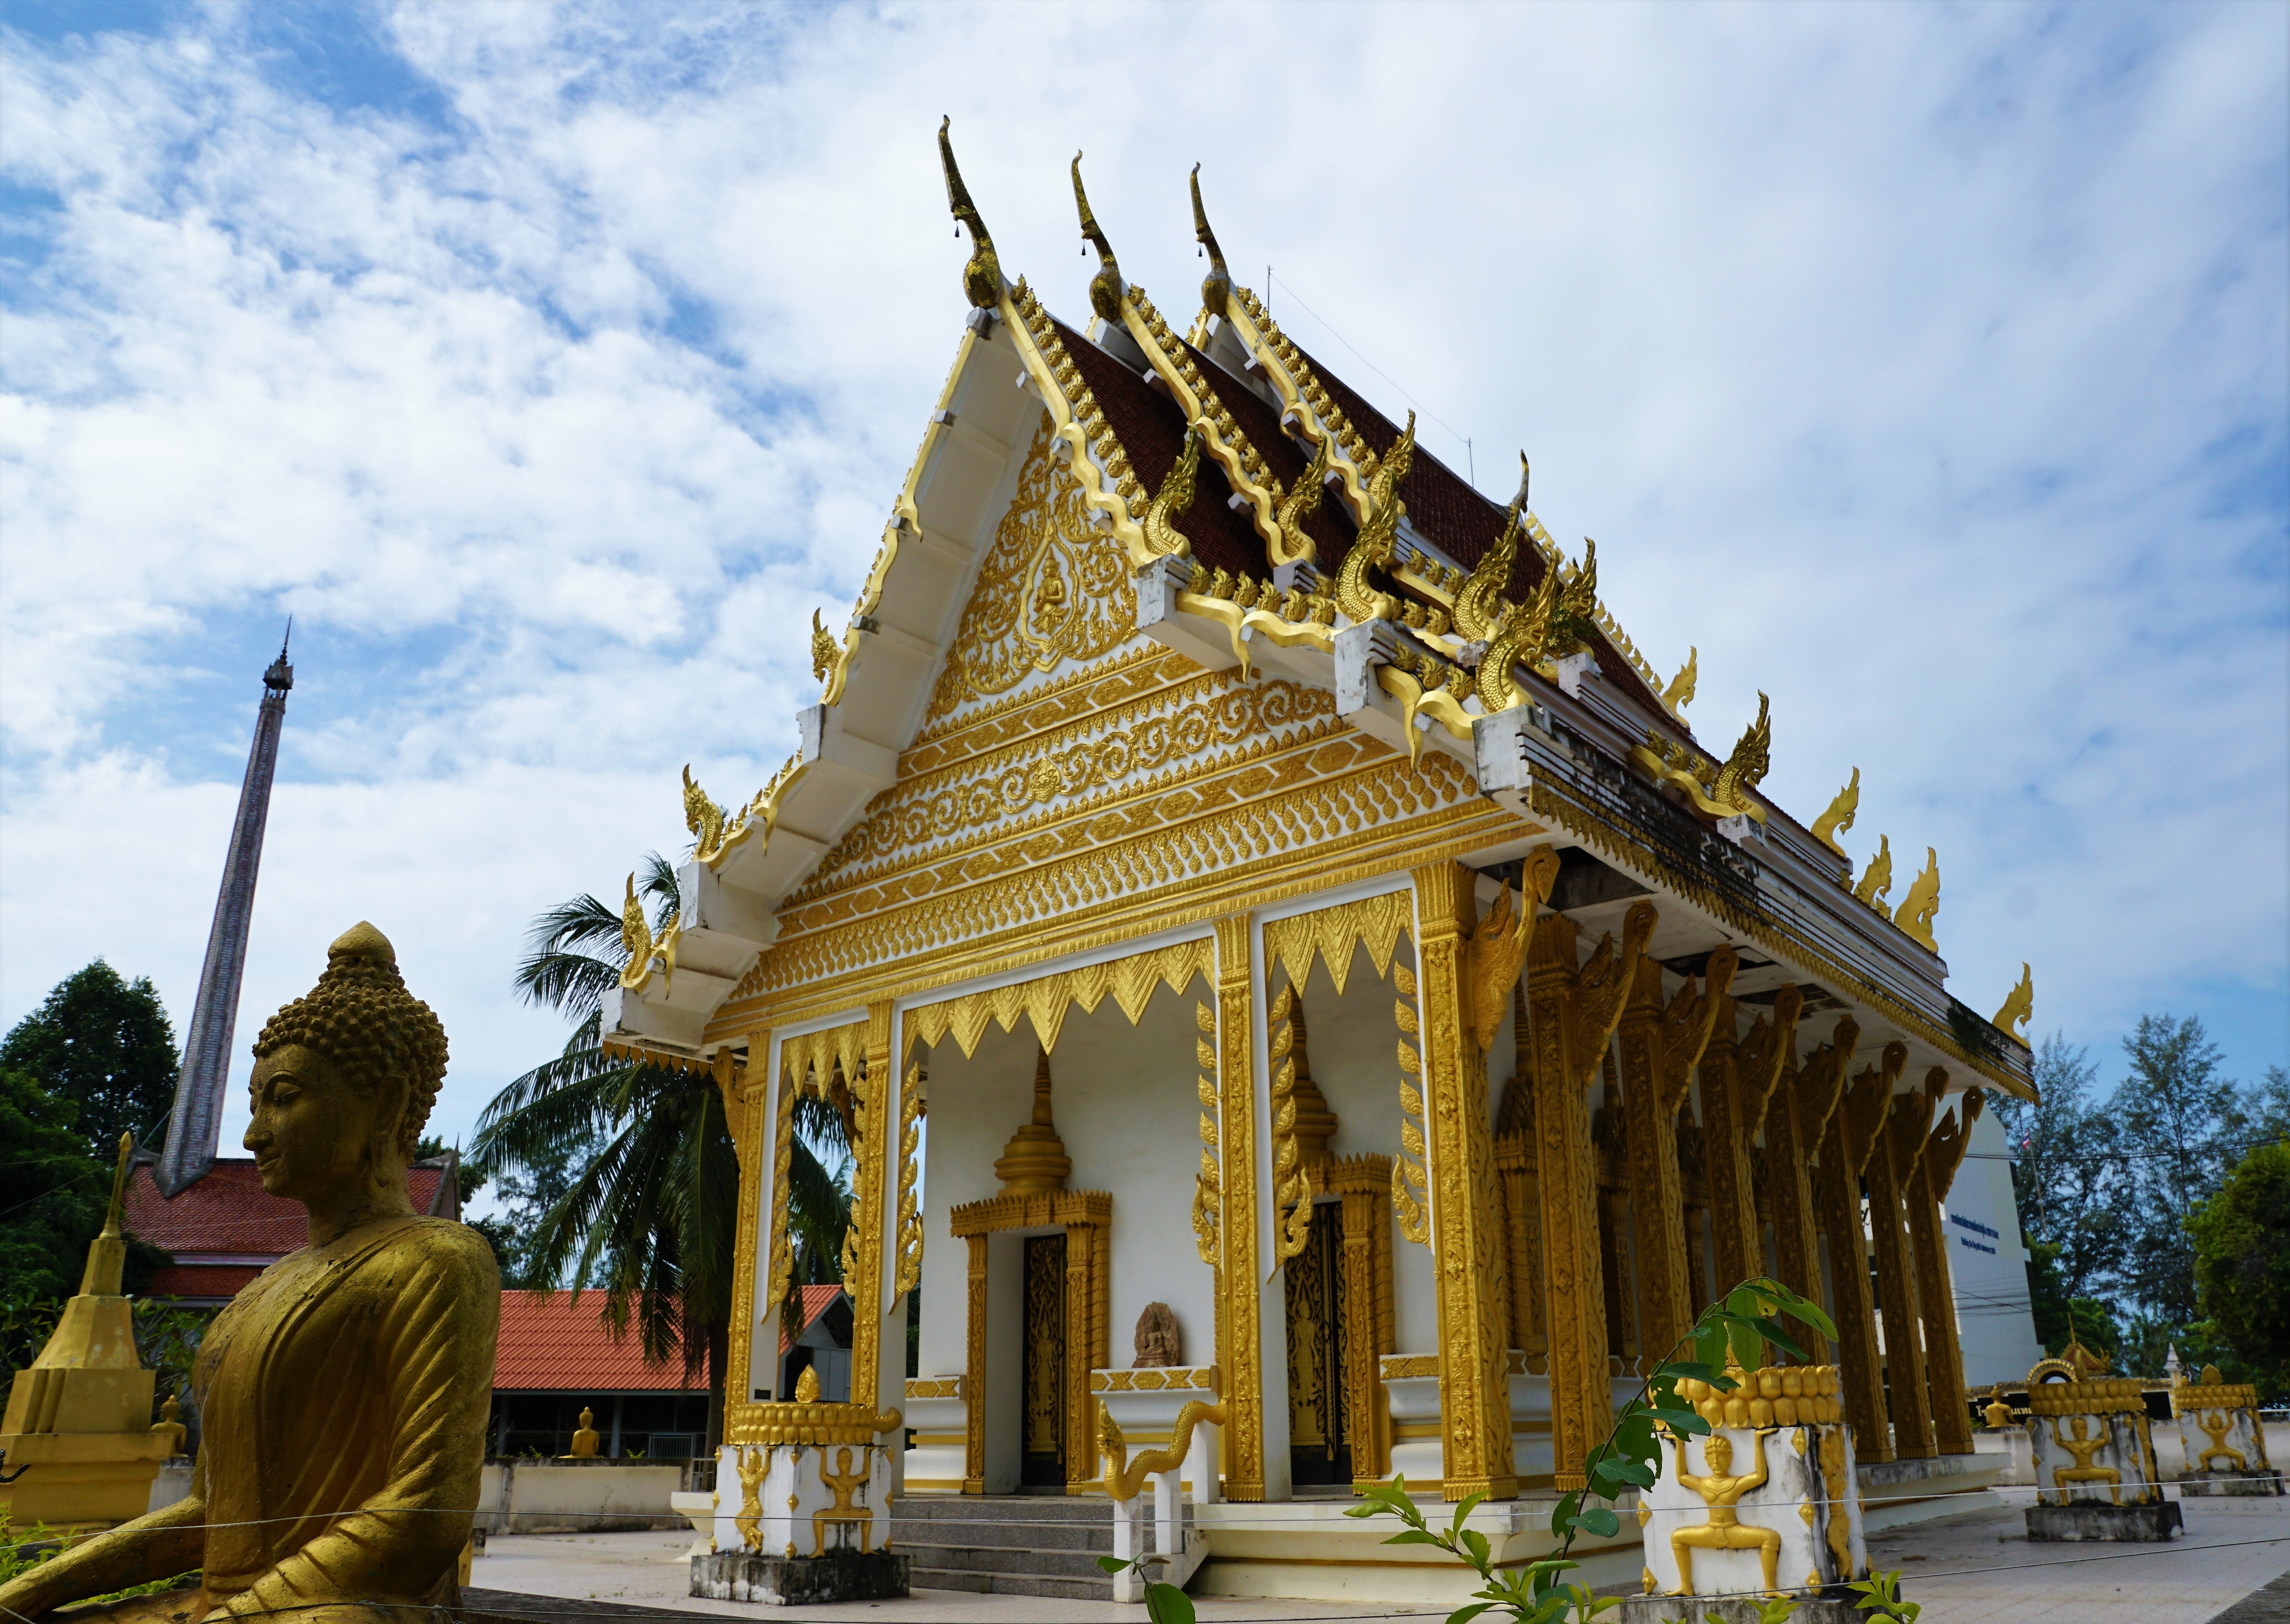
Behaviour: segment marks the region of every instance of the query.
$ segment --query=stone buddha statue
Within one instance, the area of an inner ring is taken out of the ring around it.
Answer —
[[[0,1587],[0,1608],[22,1619],[146,1581],[202,1570],[200,1588],[142,1596],[74,1613],[75,1621],[145,1624],[283,1612],[299,1624],[417,1624],[458,1599],[455,1572],[476,1508],[499,1321],[499,1272],[483,1236],[459,1222],[415,1215],[407,1195],[407,1165],[445,1070],[446,1038],[433,1012],[405,991],[389,941],[364,922],[333,942],[317,987],[272,1017],[253,1047],[252,1121],[244,1139],[267,1190],[307,1207],[310,1244],[263,1271],[214,1319],[191,1377],[203,1430],[188,1499],[101,1533]]]

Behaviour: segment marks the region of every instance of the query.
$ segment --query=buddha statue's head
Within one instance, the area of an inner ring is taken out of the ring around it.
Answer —
[[[443,1027],[428,1006],[407,993],[388,939],[363,921],[332,943],[326,968],[311,992],[280,1009],[265,1026],[252,1050],[257,1062],[251,1081],[252,1119],[243,1143],[253,1153],[267,1192],[304,1203],[337,1202],[348,1192],[366,1189],[403,1201],[406,1170],[445,1071],[447,1047]]]

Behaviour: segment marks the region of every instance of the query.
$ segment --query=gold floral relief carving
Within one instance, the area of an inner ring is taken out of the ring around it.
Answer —
[[[1268,969],[1285,966],[1293,980],[1301,986],[1309,977],[1316,954],[1326,965],[1339,996],[1344,993],[1353,960],[1355,943],[1366,945],[1377,978],[1388,979],[1397,937],[1412,921],[1412,893],[1402,890],[1269,922],[1263,927],[1264,950]]]
[[[1149,643],[1133,645],[1090,667],[991,701],[965,708],[961,716],[922,727],[897,763],[901,780],[944,768],[1060,724],[1079,719],[1160,687],[1183,682],[1200,675],[1200,668],[1185,657]]]
[[[1086,1012],[1094,1012],[1109,993],[1131,1025],[1136,1025],[1155,988],[1163,985],[1181,994],[1195,977],[1213,972],[1213,942],[1205,936],[1142,953],[1060,972],[1021,983],[968,994],[909,1010],[902,1023],[909,1044],[933,1045],[950,1033],[966,1058],[973,1054],[989,1020],[1010,1032],[1021,1016],[1030,1021],[1045,1052],[1053,1051],[1069,1008],[1077,1004]]]
[[[839,842],[794,899],[800,904],[887,868],[944,854],[931,848],[965,836],[991,838],[1000,824],[1029,828],[1050,820],[1090,815],[1122,797],[1121,785],[1141,775],[1183,768],[1206,756],[1211,769],[1261,757],[1340,731],[1329,693],[1283,681],[1241,685],[1221,674],[1205,674],[1183,686],[1163,690],[972,760],[949,773],[910,779],[879,796],[864,819]],[[1053,812],[1027,814],[1053,801],[1064,803]],[[1093,790],[1107,792],[1078,803],[1067,799]]]
[[[1401,1107],[1401,1154],[1392,1161],[1391,1194],[1400,1231],[1406,1240],[1428,1246],[1430,1243],[1426,1170],[1425,1102],[1422,1095],[1420,1023],[1415,1004],[1417,986],[1413,972],[1404,964],[1393,966],[1393,979],[1398,996],[1395,1001],[1395,1019],[1399,1035],[1397,1044]]]
[[[1273,1272],[1302,1252],[1309,1239],[1314,1193],[1309,1169],[1301,1164],[1301,1148],[1296,1132],[1297,1108],[1294,1094],[1297,1076],[1295,1014],[1298,994],[1293,983],[1282,988],[1269,1007],[1270,1081],[1273,1204],[1280,1217],[1276,1226]]]
[[[1413,822],[1413,836],[1429,836],[1428,821],[1482,816],[1471,776],[1445,755],[1433,756],[1416,773],[1379,743],[1354,735],[1295,752],[1281,763],[1255,764],[1225,780],[1182,787],[1149,804],[941,863],[782,913],[781,939],[758,959],[733,998],[818,981],[845,970],[955,947],[977,948],[998,930],[1040,930],[1048,920],[1107,909],[1119,900],[1231,885],[1238,869],[1306,849],[1328,863],[1363,840],[1389,838],[1396,825]],[[1324,757],[1365,764],[1359,771],[1319,778],[1314,767]]]
[[[1213,1271],[1221,1269],[1221,1221],[1222,1182],[1218,1154],[1219,1140],[1217,1116],[1220,1107],[1217,1083],[1216,1019],[1213,1008],[1205,1001],[1197,1002],[1197,1061],[1200,1071],[1197,1082],[1197,1098],[1202,1111],[1198,1125],[1202,1151],[1192,1216],[1197,1256]]]
[[[1053,455],[1053,426],[1045,412],[1026,455],[1014,495],[997,529],[932,698],[925,723],[949,716],[967,700],[1006,692],[1029,674],[1052,672],[1065,661],[1085,661],[1107,653],[1134,633],[1134,595],[1128,588],[1127,558],[1117,541],[1093,523],[1081,491]]]

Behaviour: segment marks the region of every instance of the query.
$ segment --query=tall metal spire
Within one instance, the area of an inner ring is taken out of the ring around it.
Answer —
[[[246,952],[250,921],[286,701],[293,676],[284,640],[279,656],[263,675],[264,691],[192,1017],[187,1034],[179,1083],[164,1150],[154,1175],[161,1193],[171,1198],[212,1171],[219,1145],[221,1112]]]

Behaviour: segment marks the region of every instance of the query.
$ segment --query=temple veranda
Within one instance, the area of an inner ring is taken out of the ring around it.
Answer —
[[[717,1077],[741,1158],[738,1279],[718,1500],[718,1548],[777,1548],[755,1460],[802,1430],[770,1357],[792,1268],[782,1180],[797,1094],[825,1096],[852,1126],[856,1230],[844,1264],[857,1319],[849,1406],[831,1406],[874,1468],[844,1464],[830,1520],[925,1499],[1106,1494],[1109,1416],[1130,1452],[1162,1449],[1214,1588],[1274,1595],[1429,1594],[1451,1576],[1339,1514],[1358,1484],[1492,1498],[1474,1516],[1517,1560],[1548,1549],[1547,1504],[1702,1303],[1744,1276],[1769,1274],[1828,1306],[1841,1334],[1808,1362],[1836,1365],[1862,1474],[1899,1459],[1940,1487],[1973,1444],[1942,1209],[1989,1089],[2030,1097],[2026,979],[1991,1022],[1950,996],[1935,938],[1939,860],[1928,853],[1894,905],[1888,839],[1857,879],[1845,850],[1860,773],[1807,828],[1759,791],[1781,717],[1726,718],[1731,749],[1702,742],[1686,719],[1695,668],[1661,681],[1597,597],[1594,554],[1565,559],[1526,504],[1489,502],[1287,339],[1198,226],[1212,271],[1181,332],[1125,279],[1075,179],[1084,231],[1100,251],[1085,332],[1006,277],[947,152],[949,199],[972,236],[968,319],[863,589],[841,634],[814,631],[820,699],[798,716],[799,753],[730,813],[685,775],[685,914],[660,938],[629,913],[630,967],[605,1015],[613,1045]],[[1634,1580],[1639,1531],[1628,1516],[1618,1537],[1576,1547]],[[908,1295],[919,1291],[919,1350],[909,1372]],[[813,1549],[808,1502],[787,1543]]]

